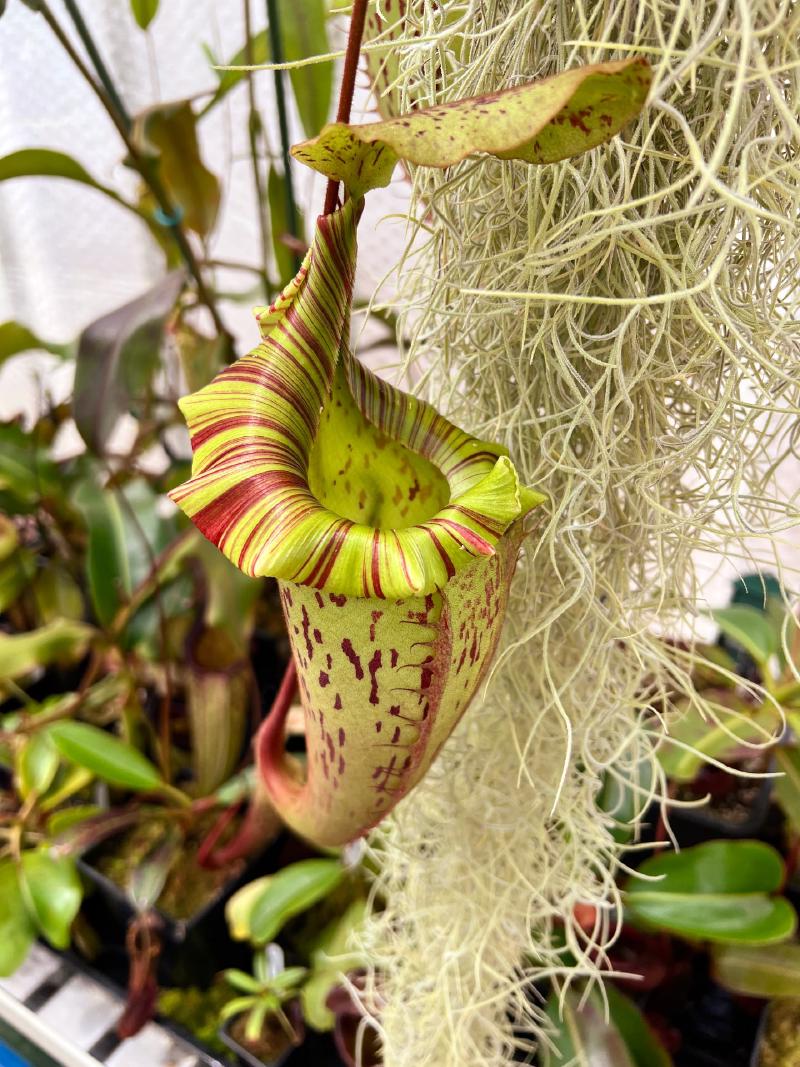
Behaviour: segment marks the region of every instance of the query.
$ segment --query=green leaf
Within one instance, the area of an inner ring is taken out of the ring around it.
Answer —
[[[44,812],[52,811],[85,789],[92,783],[94,777],[90,771],[83,767],[71,766],[60,768],[52,787],[48,794],[41,800],[39,807]]]
[[[54,812],[47,818],[47,833],[51,839],[55,839],[70,830],[100,814],[104,810],[97,804],[82,804],[80,805],[73,805]]]
[[[285,235],[292,236],[292,226],[287,214],[286,179],[272,166],[269,172],[267,189],[271,231],[273,248],[281,286],[288,284],[296,273],[296,256],[284,240]],[[295,223],[298,233],[302,235],[304,231],[303,213],[297,208]]]
[[[680,852],[662,855],[645,861],[638,871],[649,879],[633,878],[629,880],[625,899],[626,917],[647,927],[665,930],[678,936],[721,943],[767,944],[784,940],[791,936],[796,926],[796,914],[787,900],[768,895],[778,891],[783,881],[783,866],[779,853],[758,841],[713,841]],[[663,875],[658,883],[648,880]]]
[[[49,789],[55,777],[60,761],[58,751],[47,730],[40,730],[25,740],[18,752],[16,769],[18,788],[23,799],[27,799],[31,794],[42,795]]]
[[[271,941],[288,921],[325,897],[341,882],[344,872],[340,861],[332,859],[308,859],[289,865],[275,874],[259,880],[259,892],[248,885],[233,897],[226,910],[230,924],[240,933],[245,928],[250,940],[257,946]]]
[[[43,498],[59,499],[64,490],[63,478],[48,454],[46,444],[37,439],[35,432],[27,433],[15,422],[0,424],[0,507],[15,514],[24,513],[36,507]]]
[[[579,67],[548,78],[473,98],[411,112],[398,118],[365,125],[330,124],[317,137],[292,148],[295,158],[332,179],[343,182],[352,196],[359,197],[371,188],[388,185],[397,160],[443,169],[478,152],[538,164],[551,163],[579,154],[608,141],[642,110],[653,78],[645,60],[634,58],[624,61]]]
[[[19,549],[0,563],[0,612],[4,612],[7,608],[17,600],[20,595],[30,584],[36,572],[36,562],[33,554],[24,549]],[[43,621],[51,621],[49,618]]]
[[[775,798],[783,809],[795,833],[800,833],[800,752],[797,748],[781,746],[777,748],[775,753],[778,771],[782,772],[783,776],[775,779],[773,786]]]
[[[72,620],[57,620],[43,627],[24,633],[11,635],[0,633],[0,683],[5,679],[19,679],[40,667],[47,666],[56,661],[74,662],[83,656],[94,632],[93,628],[84,623]]]
[[[743,743],[765,745],[771,733],[776,744],[783,729],[779,713],[771,706],[756,710],[733,694],[721,693],[719,699],[725,699],[728,706],[718,703],[713,705],[717,718],[716,722],[704,719],[695,707],[689,708],[679,720],[669,725],[669,734],[664,737],[658,751],[659,760],[669,778],[678,782],[691,782],[709,759],[723,761]],[[672,739],[682,744],[673,744]],[[682,746],[690,746],[691,751]]]
[[[79,620],[83,618],[85,611],[84,599],[79,585],[69,572],[57,560],[48,559],[45,565],[34,577],[31,586],[39,619],[45,624],[59,618]]]
[[[219,209],[221,195],[219,180],[205,165],[201,157],[196,126],[198,118],[188,100],[157,105],[136,116],[133,137],[142,152],[157,163],[159,175],[172,201],[182,213],[182,219],[186,226],[202,236],[206,236],[214,225]]]
[[[712,952],[712,966],[715,979],[722,985],[740,995],[768,998],[800,998],[800,944],[792,943],[767,947],[733,946],[715,946]]]
[[[65,721],[56,723],[50,727],[50,732],[57,747],[63,756],[90,771],[99,778],[111,784],[136,790],[155,791],[163,785],[163,780],[154,765],[136,749],[103,730],[89,724],[79,722]]]
[[[13,973],[24,961],[36,937],[36,928],[25,902],[16,865],[10,859],[0,861],[0,976],[4,977]]]
[[[710,615],[725,635],[745,650],[761,668],[765,668],[773,655],[777,654],[780,648],[780,635],[762,610],[743,604],[734,604],[726,608],[709,611]]]
[[[361,898],[353,902],[341,917],[334,920],[324,929],[312,953],[311,962],[311,972],[301,988],[300,995],[304,1018],[314,1029],[325,1032],[331,1030],[335,1023],[335,1017],[326,1002],[330,993],[341,982],[343,974],[365,966],[367,962],[362,955],[352,952],[346,956],[352,933],[362,925],[367,909],[366,902]]]
[[[554,1031],[549,1033],[553,1048],[543,1044],[542,1051],[543,1067],[558,1067],[562,1065],[572,1067],[635,1067],[621,1034],[614,1025],[606,1022],[604,1008],[599,994],[592,994],[583,1001],[571,988],[564,995],[560,1002],[555,991],[548,1000],[546,1011]]]
[[[257,994],[261,992],[261,983],[253,976],[243,971],[236,969],[228,969],[223,972],[223,976],[226,982],[234,988],[244,993]]]
[[[59,151],[43,148],[22,149],[0,158],[0,182],[21,177],[36,177],[61,178],[81,183],[101,192],[138,215],[136,207],[126,202],[116,191],[93,178],[82,165],[68,155]]]
[[[623,1038],[634,1067],[672,1067],[672,1058],[651,1029],[637,1005],[609,982],[604,986],[611,1020]]]
[[[278,0],[277,7],[284,62],[293,62],[329,52],[327,29],[327,12],[324,0]],[[313,137],[319,132],[329,117],[333,87],[333,63],[328,61],[291,69],[289,73],[303,129],[308,137]]]
[[[15,321],[7,321],[0,324],[0,365],[9,358],[24,351],[35,350],[43,350],[64,357],[68,356],[70,352],[70,346],[57,344],[43,340],[35,334],[27,327]]]
[[[176,270],[168,274],[143,295],[92,322],[81,334],[78,345],[73,400],[73,414],[79,431],[90,450],[102,456],[109,437],[121,415],[127,412],[149,382],[159,363],[166,321],[173,309],[184,283],[184,271]]]
[[[56,858],[44,852],[25,852],[22,859],[23,888],[32,914],[40,931],[54,947],[63,950],[69,946],[71,925],[79,909],[83,895],[82,886],[73,861],[65,857]]]
[[[89,537],[85,563],[90,594],[94,611],[101,626],[108,626],[131,594],[131,580],[122,514],[118,500],[114,494],[87,479],[79,487],[74,497],[75,503],[82,514],[88,530]]]
[[[157,13],[159,5],[159,0],[131,0],[131,8],[133,16],[136,22],[141,29],[146,30]]]
[[[249,63],[258,65],[267,63],[270,57],[268,31],[264,29],[252,35],[249,50],[246,45],[241,48],[224,64],[219,66],[240,68]],[[214,94],[201,110],[199,117],[203,117],[225,97],[229,91],[237,85],[245,76],[246,72],[242,69],[225,69],[216,71],[218,79],[218,87]],[[206,54],[212,66],[217,66],[217,60],[206,47]]]
[[[257,996],[252,995],[235,998],[229,1001],[221,1008],[219,1017],[222,1024],[229,1019],[251,1009],[257,1002]]]

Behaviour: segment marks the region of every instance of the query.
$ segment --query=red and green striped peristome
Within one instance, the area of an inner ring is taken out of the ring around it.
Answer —
[[[279,578],[306,717],[308,761],[305,780],[300,782],[275,742],[282,724],[273,721],[261,764],[266,786],[283,817],[301,834],[324,845],[348,841],[375,823],[418,781],[460,717],[490,661],[499,633],[525,515],[546,498],[522,486],[503,447],[476,439],[448,422],[433,407],[377,378],[353,357],[348,344],[360,201],[351,199],[339,210],[318,220],[314,241],[297,276],[270,308],[256,311],[263,342],[180,405],[190,428],[194,459],[191,479],[170,494],[197,527],[246,573]]]

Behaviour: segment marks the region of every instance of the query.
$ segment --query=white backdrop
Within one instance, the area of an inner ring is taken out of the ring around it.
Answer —
[[[146,289],[163,270],[163,259],[141,222],[99,192],[67,180],[18,179],[0,184],[0,321],[16,318],[50,341],[68,341],[88,322]],[[136,177],[119,162],[124,151],[114,127],[43,21],[19,0],[10,0],[0,24],[0,156],[27,147],[46,147],[68,152],[101,181],[129,194],[136,188]],[[205,42],[224,63],[244,42],[243,0],[161,0],[160,10],[146,34],[135,25],[126,0],[81,0],[80,7],[131,113],[157,102],[186,98],[215,87],[216,77],[201,47]],[[247,93],[242,83],[199,124],[205,163],[223,180],[224,194],[221,222],[211,246],[211,256],[258,264],[258,242],[246,126]],[[372,195],[360,228],[359,295],[368,296],[403,249],[405,232],[402,223],[378,222],[384,214],[405,209],[406,187],[399,176],[390,188]],[[19,356],[0,371],[0,418],[31,407],[30,360]],[[325,184],[304,167],[294,167],[298,197],[308,219],[320,210]],[[255,76],[259,105],[273,151],[279,145],[271,71]],[[244,351],[257,341],[257,333],[247,304],[227,303],[223,313]],[[71,370],[49,359],[36,359],[37,367],[46,369],[48,386],[65,395],[70,386]],[[247,289],[254,279],[248,274],[228,272],[222,278],[226,288]],[[370,103],[364,83],[357,94],[353,117],[363,117]],[[255,29],[265,23],[265,0],[250,0]],[[51,0],[51,8],[65,27],[72,28],[61,0]],[[293,141],[304,138],[295,114],[291,115]],[[341,45],[341,32],[332,26],[333,45]]]

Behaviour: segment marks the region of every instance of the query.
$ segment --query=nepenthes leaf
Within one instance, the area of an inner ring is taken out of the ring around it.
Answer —
[[[557,162],[608,141],[642,110],[653,78],[647,62],[639,57],[626,60],[579,67],[550,77],[484,95],[415,111],[381,122],[362,125],[328,124],[317,137],[293,147],[295,158],[332,179],[343,182],[351,196],[359,197],[372,188],[387,185],[398,160],[442,169],[479,152],[537,164]]]

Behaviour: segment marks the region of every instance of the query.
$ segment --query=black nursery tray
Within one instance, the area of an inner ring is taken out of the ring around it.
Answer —
[[[330,1035],[307,1031],[304,1041],[297,1047],[289,1050],[278,1058],[266,1063],[255,1056],[237,1042],[230,1032],[230,1027],[227,1025],[218,1032],[221,1039],[235,1056],[239,1067],[345,1067],[336,1049],[334,1041]]]
[[[225,914],[225,906],[232,895],[247,882],[275,871],[307,853],[307,847],[289,834],[281,834],[264,852],[222,886],[217,894],[187,919],[176,920],[155,909],[162,922],[163,949],[160,956],[158,976],[161,986],[208,986],[217,972],[226,967],[250,967],[251,951],[244,943],[230,939]],[[128,924],[136,914],[135,906],[126,891],[92,864],[93,849],[78,861],[81,872],[96,890],[84,899],[82,911],[99,938],[102,949],[96,961],[99,968],[120,985],[126,985],[128,967],[125,943]]]

